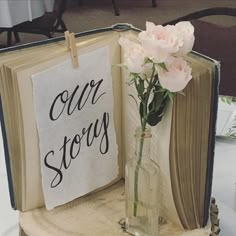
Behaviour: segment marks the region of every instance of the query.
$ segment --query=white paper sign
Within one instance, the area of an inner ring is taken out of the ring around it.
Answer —
[[[51,209],[57,206],[73,200],[109,183],[118,176],[118,169],[117,148],[113,118],[113,98],[112,83],[108,48],[102,48],[79,57],[79,69],[73,69],[70,57],[62,63],[38,74],[32,75],[35,110],[39,139],[43,190],[47,209]]]

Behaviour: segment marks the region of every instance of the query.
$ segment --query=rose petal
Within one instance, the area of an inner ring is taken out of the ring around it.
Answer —
[[[166,64],[168,71],[166,71],[162,69],[159,70],[159,80],[162,87],[169,90],[171,92],[178,92],[183,90],[191,79],[192,79],[191,71],[191,67],[188,65],[186,61],[181,58],[176,58],[172,57]]]

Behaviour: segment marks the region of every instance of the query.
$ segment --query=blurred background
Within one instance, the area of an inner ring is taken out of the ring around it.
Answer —
[[[70,31],[75,33],[112,25],[116,23],[130,23],[139,28],[144,30],[146,21],[151,21],[157,24],[161,24],[168,22],[177,18],[196,11],[212,7],[236,7],[236,0],[197,0],[193,1],[187,0],[156,0],[157,7],[152,7],[152,0],[114,0],[119,10],[120,15],[116,17],[113,5],[111,0],[68,0],[67,3],[66,9],[63,15],[63,19],[67,27]],[[235,25],[235,17],[215,16],[204,18],[202,19],[208,21],[219,24],[217,25],[230,26]],[[42,35],[20,33],[21,44],[40,40],[48,38]],[[6,32],[0,33],[0,45],[5,45],[7,36]],[[8,0],[0,0],[3,1],[10,1]],[[53,1],[51,0],[43,0],[46,1]],[[1,21],[1,15],[0,17],[0,23]],[[55,35],[61,35],[56,33]],[[13,43],[14,45],[14,38]]]

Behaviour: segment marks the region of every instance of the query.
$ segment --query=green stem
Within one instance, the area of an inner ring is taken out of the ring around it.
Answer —
[[[144,110],[144,112],[143,117],[140,117],[142,131],[141,136],[139,150],[138,155],[138,159],[137,164],[135,169],[134,184],[134,201],[133,216],[135,217],[137,216],[138,204],[139,199],[138,196],[138,186],[139,172],[142,159],[143,150],[144,140],[144,134],[146,127],[148,116],[149,115],[148,110],[148,102],[151,91],[153,86],[154,86],[153,82],[155,70],[155,68],[153,64],[151,79],[149,84],[148,82],[147,95],[144,102],[143,100]]]
[[[142,158],[142,154],[143,150],[144,138],[142,134],[140,142],[140,149],[138,155],[138,159],[135,171],[134,182],[134,203],[133,214],[136,218],[137,214],[137,210],[139,198],[138,200],[138,185],[139,171],[141,163]]]

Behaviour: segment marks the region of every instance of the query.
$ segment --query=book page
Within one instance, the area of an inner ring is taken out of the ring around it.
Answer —
[[[41,179],[38,140],[38,136],[35,117],[35,110],[33,100],[31,75],[45,70],[59,63],[60,64],[65,58],[70,59],[70,54],[68,51],[65,55],[47,59],[49,60],[36,65],[16,71],[16,75],[19,86],[21,107],[22,111],[24,131],[25,147],[25,177],[26,193],[25,205],[22,209],[23,211],[35,208],[36,207],[44,206],[44,198],[42,192],[42,186]],[[111,66],[113,94],[114,96],[114,121],[116,132],[116,138],[119,150],[118,154],[119,158],[119,177],[111,183],[109,185],[120,179],[122,175],[123,169],[121,135],[121,120],[120,116],[121,112],[120,68]],[[98,38],[94,37],[92,42],[84,43],[80,37],[80,42],[82,41],[81,48],[79,42],[79,57],[82,55],[107,46],[109,47],[109,57],[111,65],[119,64],[120,60],[120,49],[117,42],[119,37],[117,33],[110,33],[103,37]]]
[[[208,179],[208,163],[210,158],[212,158],[211,154],[209,154],[209,148],[211,144],[211,136],[213,129],[211,116],[213,103],[212,99],[214,95],[213,91],[214,79],[213,64],[207,61],[202,60],[200,57],[193,57],[191,53],[187,60],[192,64],[192,72],[193,78],[184,90],[185,96],[178,94],[175,99],[173,109],[170,149],[170,169],[173,195],[178,214],[185,229],[192,229],[205,226],[205,219],[209,216],[204,214],[208,211],[208,200],[206,200],[206,192],[208,191],[210,179]]]

